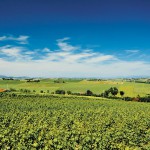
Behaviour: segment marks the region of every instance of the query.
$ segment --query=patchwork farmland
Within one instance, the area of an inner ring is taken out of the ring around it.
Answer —
[[[57,80],[59,79],[41,79],[40,82],[27,82],[27,80],[2,80],[1,78],[0,83],[0,88],[7,89],[17,89],[15,90],[24,89],[28,89],[32,91],[35,90],[38,94],[42,89],[45,93],[48,89],[50,93],[53,92],[54,92],[59,89],[66,90],[64,91],[79,92],[83,93],[87,91],[85,90],[90,90],[94,93],[99,94],[108,89],[111,87],[117,87],[121,92],[121,90],[125,92],[125,96],[136,97],[137,95],[144,96],[148,94],[150,94],[150,84],[146,83],[130,82],[119,80],[115,80],[97,81],[93,81],[78,79],[60,79],[60,82],[58,83],[53,81]],[[62,82],[61,81],[61,80],[65,82],[64,83]]]
[[[149,103],[136,102],[130,101],[123,101],[121,96],[118,94],[110,99],[102,97],[97,97],[85,95],[83,96],[74,95],[67,93],[61,93],[61,91],[65,91],[84,93],[88,90],[90,94],[90,90],[94,93],[98,94],[112,87],[124,91],[125,96],[138,96],[136,95],[144,96],[149,95],[150,89],[150,84],[144,83],[140,83],[117,80],[94,81],[82,79],[78,80],[68,79],[39,79],[39,81],[33,79],[30,83],[28,80],[0,80],[0,149],[19,149],[36,149],[54,150],[73,149],[80,150],[84,149],[101,150],[121,150],[125,149],[132,150],[150,150],[150,107]],[[56,91],[60,91],[60,94],[55,94]],[[6,88],[9,91],[4,92]],[[116,99],[117,96],[120,99]]]

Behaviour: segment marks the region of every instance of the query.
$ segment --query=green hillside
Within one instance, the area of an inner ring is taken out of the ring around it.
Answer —
[[[147,95],[145,94],[150,94],[150,84],[144,83],[138,83],[115,80],[99,81],[93,81],[69,79],[59,79],[59,82],[60,83],[57,83],[53,82],[58,80],[58,79],[41,79],[40,82],[36,83],[37,82],[28,82],[25,80],[0,80],[0,88],[8,89],[13,88],[18,90],[20,89],[24,89],[35,90],[38,94],[41,90],[45,91],[49,90],[50,92],[54,92],[58,89],[66,90],[67,91],[69,90],[73,92],[78,92],[83,93],[87,90],[89,89],[90,90],[94,93],[99,94],[108,89],[111,87],[116,87],[120,90],[122,90],[125,92],[125,96],[129,96],[133,97],[138,95],[143,96]]]

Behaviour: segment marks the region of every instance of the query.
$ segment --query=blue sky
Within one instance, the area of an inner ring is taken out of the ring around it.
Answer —
[[[89,0],[20,0],[6,0],[4,1],[0,1],[0,58],[0,75],[17,76],[63,77],[119,77],[142,76],[149,76],[150,72],[150,57],[149,53],[150,49],[150,0]]]

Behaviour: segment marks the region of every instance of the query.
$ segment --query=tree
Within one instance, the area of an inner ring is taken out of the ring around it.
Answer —
[[[61,93],[60,90],[56,90],[55,93],[56,94],[60,94]]]
[[[86,93],[87,96],[92,96],[93,94],[93,92],[89,90],[87,90]]]
[[[56,89],[55,94],[65,94],[65,91],[63,90],[57,90]]]
[[[105,90],[103,94],[102,92],[102,97],[108,97],[110,92],[108,91],[110,90],[106,90],[106,92]]]
[[[64,94],[65,96],[65,91],[63,90],[62,89],[60,94]]]
[[[43,89],[42,91],[41,89],[40,93],[44,93]]]
[[[121,98],[122,97],[123,97],[125,93],[124,91],[120,91]]]
[[[71,91],[67,91],[68,96],[69,95],[73,93]]]
[[[110,93],[114,96],[116,96],[118,93],[118,89],[115,87],[111,87],[109,90]]]

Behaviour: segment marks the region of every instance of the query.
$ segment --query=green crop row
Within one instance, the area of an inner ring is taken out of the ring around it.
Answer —
[[[19,150],[41,149],[50,150],[97,150],[112,150],[129,149],[142,150],[146,150],[150,149],[150,105],[146,103],[126,102],[115,100],[111,100],[91,99],[79,97],[36,97],[29,96],[20,98],[16,97],[12,98],[4,97],[0,99],[0,149],[4,150],[8,149]]]

